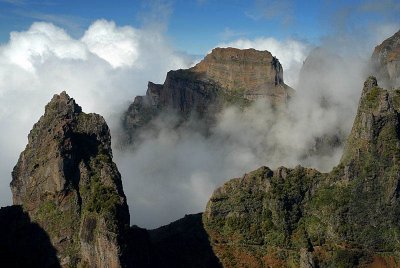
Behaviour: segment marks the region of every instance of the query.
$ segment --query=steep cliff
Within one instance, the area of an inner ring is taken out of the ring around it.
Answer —
[[[206,56],[203,60],[191,69],[193,72],[201,74],[204,79],[209,79],[218,83],[221,87],[230,91],[237,91],[242,92],[244,98],[251,100],[262,98],[266,98],[273,103],[285,103],[293,92],[291,88],[284,84],[283,79],[283,69],[278,59],[272,56],[271,52],[265,51],[258,51],[254,49],[244,49],[244,50],[232,48],[215,48],[211,53]]]
[[[32,221],[36,222],[48,235],[52,244],[57,251],[57,256],[62,266],[69,267],[81,266],[96,267],[121,267],[123,262],[124,254],[123,232],[129,227],[129,213],[122,187],[121,177],[116,166],[112,161],[111,140],[109,129],[104,119],[96,114],[85,114],[79,105],[63,91],[60,95],[55,95],[45,109],[45,113],[34,126],[28,137],[28,144],[21,154],[12,174],[11,187],[14,205],[21,205],[28,214]]]
[[[349,267],[381,265],[376,267],[394,267],[399,263],[400,237],[399,217],[400,213],[400,154],[400,116],[400,90],[385,90],[378,87],[376,79],[371,77],[365,82],[353,128],[347,142],[341,162],[329,173],[321,173],[315,170],[301,167],[290,169],[282,167],[274,171],[264,167],[226,183],[213,193],[203,217],[205,228],[211,239],[212,246],[224,267]]]
[[[379,45],[375,47],[372,57],[372,64],[373,70],[381,84],[388,88],[396,87],[400,87],[400,30],[392,36],[385,40]]]
[[[267,51],[257,51],[253,49],[216,48],[202,60],[202,61],[192,68],[185,70],[169,71],[164,84],[160,85],[149,82],[146,96],[137,96],[122,118],[122,122],[125,133],[124,142],[132,143],[135,139],[140,139],[138,131],[151,127],[151,121],[156,117],[165,114],[169,111],[178,116],[177,126],[192,116],[198,117],[206,130],[212,124],[216,115],[224,107],[230,105],[236,105],[243,108],[256,99],[265,99],[273,105],[281,105],[286,103],[294,93],[293,89],[283,83],[283,71],[278,59],[274,57]]]

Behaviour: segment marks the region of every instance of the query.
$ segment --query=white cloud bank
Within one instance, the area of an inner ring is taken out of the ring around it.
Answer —
[[[53,94],[57,94],[64,90],[80,104],[85,112],[95,112],[103,115],[111,126],[118,123],[118,117],[121,111],[125,110],[136,95],[144,94],[148,80],[159,82],[163,81],[168,70],[188,67],[191,63],[191,59],[184,55],[175,52],[161,32],[149,29],[137,29],[129,26],[121,27],[116,26],[114,22],[103,20],[98,20],[91,25],[80,39],[74,39],[62,29],[52,24],[40,22],[35,23],[25,32],[11,32],[9,42],[0,47],[0,124],[1,128],[0,143],[1,152],[0,173],[0,206],[11,204],[11,193],[8,186],[11,179],[11,170],[16,163],[17,159],[27,142],[27,135],[34,124],[43,113],[45,104],[50,100]]]
[[[252,40],[240,39],[221,46],[267,50],[279,59],[283,66],[285,82],[297,89],[297,95],[287,112],[275,114],[266,104],[258,103],[243,114],[234,109],[228,109],[222,112],[218,123],[207,138],[187,129],[175,130],[168,125],[168,121],[160,122],[160,134],[148,139],[133,153],[114,151],[115,159],[123,177],[124,188],[131,211],[132,223],[147,227],[156,227],[181,217],[186,213],[202,212],[213,189],[231,177],[238,176],[261,165],[267,165],[274,168],[280,165],[294,166],[299,163],[327,170],[335,164],[340,156],[340,148],[323,156],[304,156],[307,151],[313,149],[315,138],[340,131],[348,132],[352,122],[364,76],[363,68],[374,46],[360,48],[366,42],[336,44],[330,41],[326,48],[345,48],[347,56],[342,58],[316,54],[316,62],[322,62],[322,66],[311,67],[303,81],[298,81],[299,70],[310,49],[309,45],[293,40],[280,42],[272,38],[260,38]],[[184,55],[175,52],[161,32],[155,28],[141,29],[130,27],[119,27],[110,21],[100,20],[93,23],[80,39],[74,39],[62,29],[48,23],[34,23],[26,32],[12,32],[8,43],[0,47],[0,146],[1,150],[0,175],[0,206],[10,205],[11,195],[8,185],[11,180],[11,171],[27,141],[27,135],[32,126],[44,111],[44,107],[54,94],[66,90],[83,108],[84,112],[95,112],[104,115],[112,130],[116,129],[119,117],[136,95],[144,95],[148,81],[163,82],[166,72],[172,69],[185,68],[191,65],[191,60]]]

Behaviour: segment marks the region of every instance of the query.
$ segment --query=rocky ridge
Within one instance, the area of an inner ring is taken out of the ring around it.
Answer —
[[[300,167],[290,169],[282,167],[274,171],[264,166],[240,178],[230,180],[213,193],[203,217],[205,228],[210,237],[213,249],[224,267],[352,267],[382,264],[386,267],[391,267],[399,261],[399,223],[400,201],[399,197],[400,169],[399,155],[400,133],[399,127],[400,91],[385,90],[379,87],[375,78],[371,77],[365,82],[353,128],[346,144],[345,150],[340,164],[329,173],[321,173],[316,170]]]
[[[389,88],[400,87],[400,31],[395,33],[395,34],[384,41],[379,45],[375,47],[372,57],[372,68],[378,79],[384,86]]]
[[[109,129],[104,119],[96,114],[85,114],[79,105],[63,91],[60,95],[55,95],[45,109],[45,113],[34,126],[28,137],[28,144],[20,156],[17,164],[12,173],[11,187],[14,205],[20,205],[33,221],[37,223],[48,235],[51,243],[57,251],[57,255],[61,266],[66,267],[86,266],[91,267],[122,267],[124,255],[123,233],[129,226],[129,213],[122,187],[121,177],[116,166],[112,161],[111,140]]]
[[[245,107],[257,99],[265,99],[273,105],[284,105],[295,92],[283,82],[283,69],[278,59],[272,56],[270,52],[251,49],[242,50],[233,48],[216,48],[199,63],[190,69],[173,71],[168,72],[164,84],[160,85],[149,82],[147,91],[145,96],[137,96],[124,115],[122,121],[123,128],[125,132],[124,142],[131,143],[136,139],[140,139],[139,130],[144,130],[152,128],[152,120],[158,116],[162,116],[171,112],[179,117],[176,126],[193,116],[201,119],[202,125],[206,130],[212,125],[218,112],[225,106],[234,105]]]

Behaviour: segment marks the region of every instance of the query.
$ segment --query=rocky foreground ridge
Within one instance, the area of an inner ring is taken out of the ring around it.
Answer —
[[[45,109],[45,113],[34,126],[28,137],[29,142],[19,159],[12,173],[11,187],[14,205],[20,205],[32,221],[38,224],[47,234],[57,253],[57,257],[61,266],[70,267],[121,267],[124,256],[124,244],[122,235],[129,226],[129,212],[122,186],[120,174],[115,164],[112,160],[111,141],[109,129],[104,119],[96,114],[85,114],[79,105],[63,91],[60,95],[55,95]]]
[[[111,139],[108,126],[100,115],[84,113],[79,105],[64,92],[54,96],[46,106],[44,114],[34,126],[28,137],[28,143],[12,173],[11,187],[14,206],[0,208],[0,266],[9,267],[105,267],[109,268],[126,267],[152,268],[161,267],[220,267],[208,241],[208,237],[203,227],[201,214],[190,215],[174,223],[154,230],[148,230],[129,225],[129,212],[122,186],[121,177],[115,164],[112,160]]]
[[[134,143],[136,139],[140,138],[139,132],[151,127],[151,120],[168,112],[172,112],[180,118],[178,124],[192,116],[201,118],[206,128],[213,124],[216,114],[229,104],[244,107],[257,99],[264,99],[274,105],[284,105],[294,93],[293,89],[286,85],[283,80],[283,69],[277,58],[273,57],[269,51],[258,51],[254,49],[216,48],[199,63],[190,69],[172,71],[168,72],[164,84],[160,85],[149,82],[147,91],[145,96],[137,96],[124,115],[122,122],[125,132],[124,143]]]
[[[365,82],[356,117],[340,163],[329,173],[322,173],[315,170],[299,166],[293,169],[282,167],[274,171],[266,167],[262,167],[239,178],[231,180],[215,190],[202,217],[214,251],[224,267],[359,267],[396,267],[400,262],[400,116],[400,90],[386,90],[379,88],[375,78],[371,77]]]

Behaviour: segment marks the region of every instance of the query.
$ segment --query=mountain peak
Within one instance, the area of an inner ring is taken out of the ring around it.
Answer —
[[[394,165],[394,161],[399,158],[397,145],[400,139],[399,134],[400,125],[399,116],[399,95],[397,91],[393,90],[388,90],[380,88],[375,77],[370,76],[365,82],[360,100],[358,109],[352,130],[347,141],[341,162],[346,165],[353,163],[357,163],[366,158],[372,158],[386,165]]]
[[[199,63],[190,70],[202,74],[207,78],[213,80],[218,83],[224,88],[230,90],[243,91],[246,98],[251,99],[255,99],[261,96],[283,95],[285,100],[290,92],[286,92],[289,87],[283,83],[283,69],[278,59],[272,56],[271,52],[265,51],[260,51],[253,49],[240,49],[228,47],[229,48],[215,48]]]
[[[51,100],[46,106],[45,110],[46,114],[51,113],[63,115],[68,114],[78,114],[82,112],[82,108],[77,104],[76,103],[74,99],[69,96],[66,92],[67,91],[63,91],[59,94],[55,94]]]
[[[125,196],[122,189],[122,181],[116,165],[112,162],[111,138],[109,129],[103,117],[96,114],[84,114],[81,108],[65,91],[58,95],[54,95],[51,101],[46,106],[44,114],[31,130],[26,148],[21,154],[12,174],[11,187],[14,205],[21,205],[33,221],[37,222],[46,232],[57,251],[61,266],[122,267],[122,249],[120,245],[121,235],[124,230],[129,224],[129,214]]]

